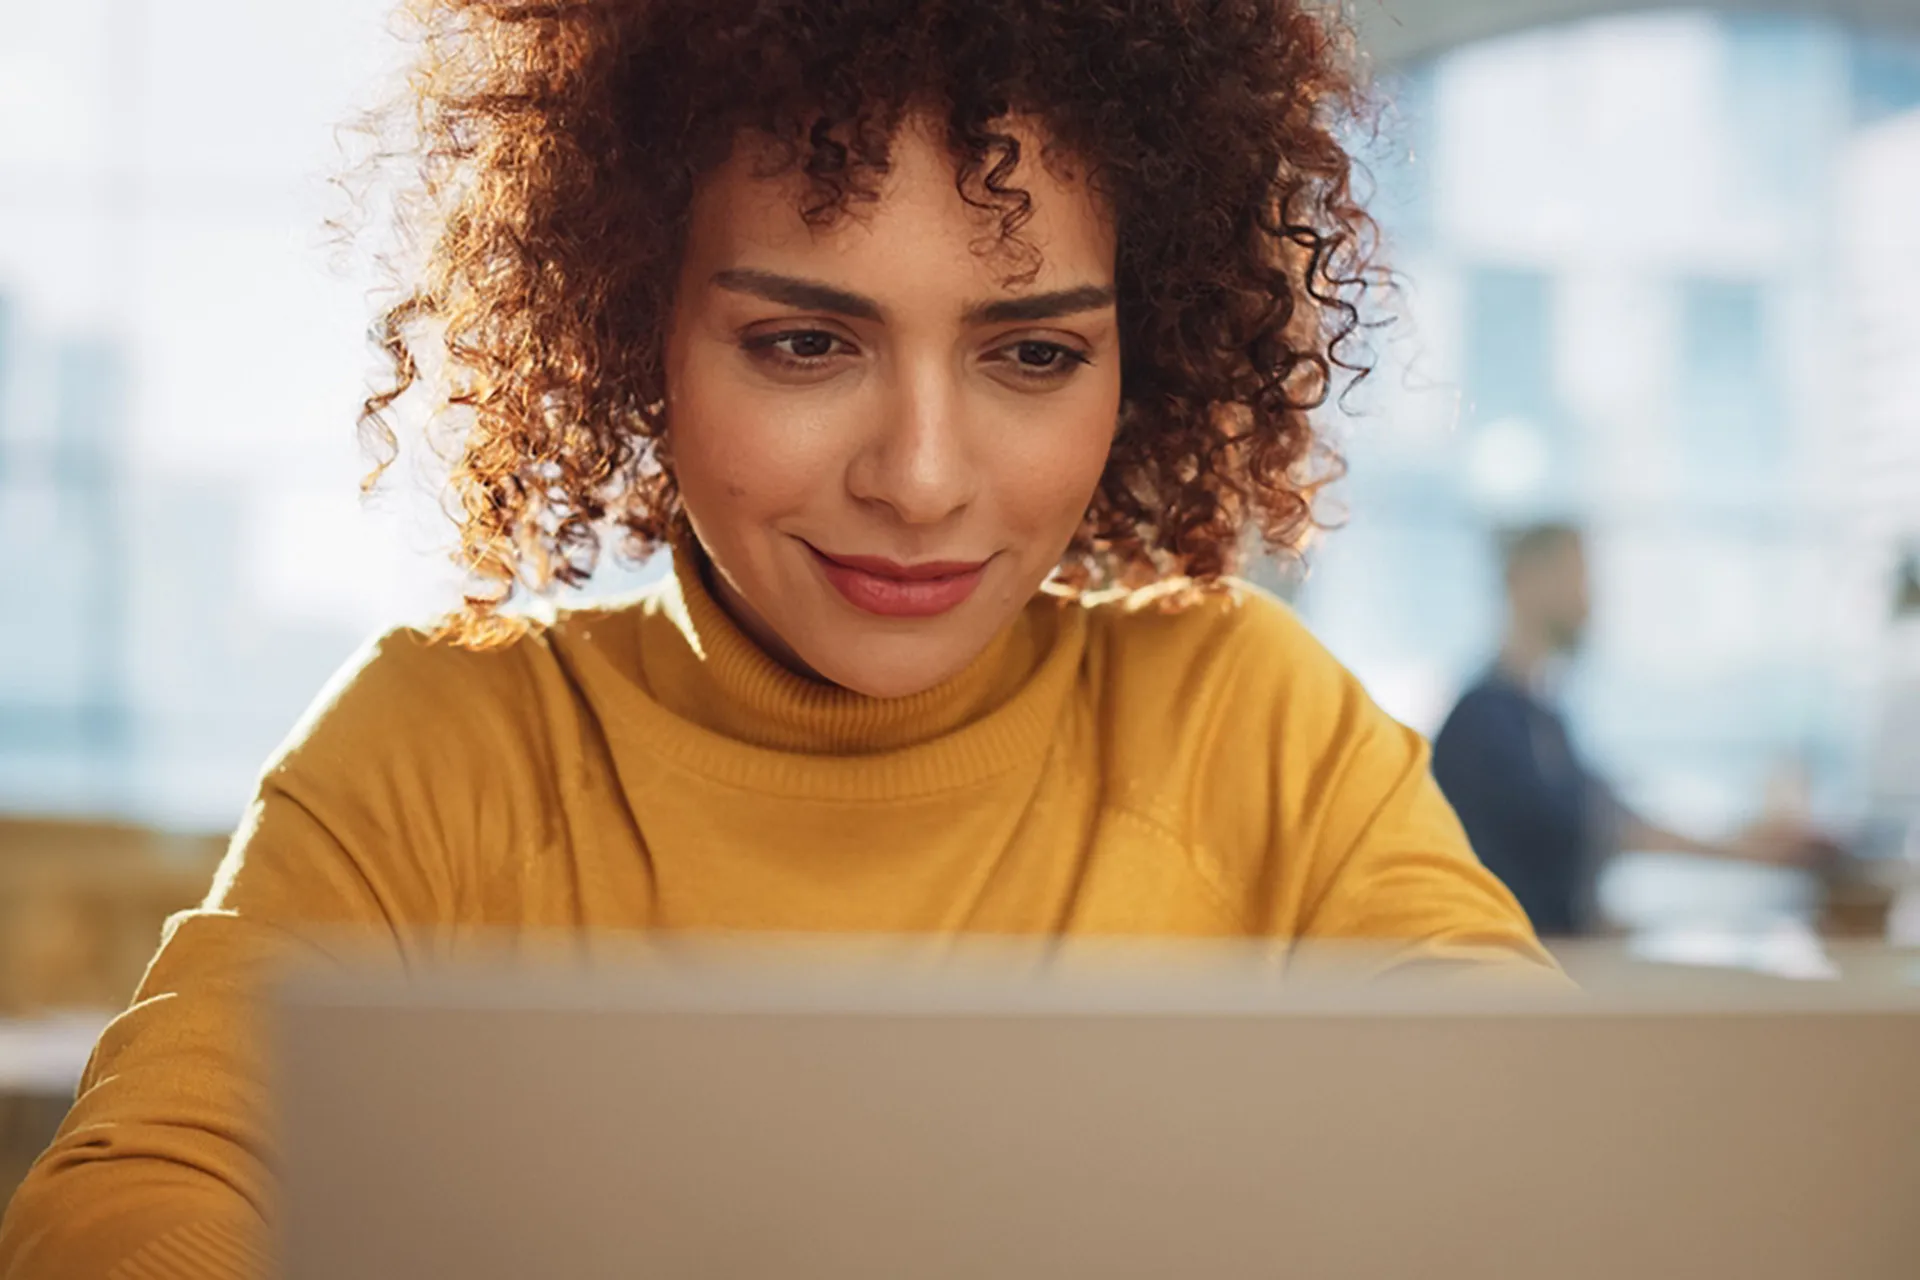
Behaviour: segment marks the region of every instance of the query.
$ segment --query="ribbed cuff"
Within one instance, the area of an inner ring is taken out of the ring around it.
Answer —
[[[259,1280],[269,1272],[267,1257],[253,1237],[227,1222],[200,1221],[179,1226],[148,1242],[111,1269],[106,1280]]]

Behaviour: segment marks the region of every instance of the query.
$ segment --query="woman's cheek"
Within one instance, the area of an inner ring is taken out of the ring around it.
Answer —
[[[801,508],[832,473],[833,433],[819,406],[800,404],[792,393],[735,390],[683,396],[675,403],[674,458],[683,490],[769,514]]]
[[[1076,528],[1103,472],[1111,449],[1117,410],[1117,396],[1091,395],[1077,402],[1057,405],[1047,418],[1023,424],[1005,449],[1006,465],[1001,469],[1008,508],[1018,512],[1021,524],[1036,533],[1058,534],[1060,527]]]

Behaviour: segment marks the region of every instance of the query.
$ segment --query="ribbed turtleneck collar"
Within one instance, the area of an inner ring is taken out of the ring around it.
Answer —
[[[1042,591],[966,669],[934,688],[897,700],[874,698],[797,674],[774,660],[734,623],[704,584],[697,549],[673,548],[674,576],[633,606],[560,622],[555,636],[617,753],[639,750],[745,787],[797,795],[877,800],[965,786],[1037,758],[1049,744],[1085,653],[1085,619],[1076,602]]]
[[[889,699],[871,697],[795,673],[772,658],[731,619],[707,585],[705,561],[698,548],[681,541],[673,547],[675,599],[668,602],[668,613],[680,631],[679,644],[662,634],[645,651],[652,690],[664,708],[694,723],[742,743],[783,751],[844,755],[886,752],[937,738],[977,720],[1009,700],[1031,676],[1043,651],[1033,610],[1024,611],[965,669],[941,684],[911,696]]]

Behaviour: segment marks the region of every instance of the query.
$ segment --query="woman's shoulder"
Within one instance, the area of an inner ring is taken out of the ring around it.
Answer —
[[[1270,776],[1282,750],[1296,762],[1334,752],[1373,719],[1372,705],[1358,680],[1331,654],[1290,606],[1252,583],[1231,579],[1200,587],[1176,579],[1140,590],[1087,597],[1089,675],[1111,767],[1150,788],[1165,788],[1185,806],[1191,798]]]
[[[590,631],[611,614],[642,606],[636,600],[613,608],[550,610],[521,619],[484,643],[472,643],[431,622],[393,626],[367,639],[335,672],[282,743],[269,770],[318,764],[337,772],[339,765],[414,767],[423,759],[442,771],[457,771],[474,776],[550,772],[562,765],[554,756],[555,743],[579,735],[560,722],[578,717],[579,710],[561,654],[565,636]]]
[[[558,702],[569,702],[565,652],[575,644],[605,645],[631,629],[622,623],[662,607],[662,592],[657,584],[624,596],[584,606],[561,608],[540,602],[486,636],[468,639],[438,620],[394,625],[368,638],[336,672],[316,698],[291,737],[298,742],[324,723],[344,732],[366,728],[402,734],[522,730],[530,720],[551,716]]]
[[[1196,683],[1257,678],[1263,682],[1342,674],[1340,667],[1290,606],[1257,585],[1235,577],[1204,584],[1175,578],[1137,589],[1091,593],[1083,598],[1091,644],[1103,657],[1109,679],[1171,682],[1190,690]]]
[[[500,643],[478,648],[463,644],[429,625],[400,625],[370,637],[336,670],[290,735],[290,749],[317,736],[366,737],[371,744],[419,735],[449,733],[512,717],[531,692],[540,649],[545,647],[544,629],[531,628]]]

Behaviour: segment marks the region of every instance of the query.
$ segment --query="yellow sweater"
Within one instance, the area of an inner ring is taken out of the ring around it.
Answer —
[[[1158,590],[1089,603],[1043,593],[983,656],[945,686],[898,701],[873,700],[793,676],[755,648],[684,569],[661,588],[622,608],[571,612],[508,647],[475,654],[401,631],[378,642],[328,689],[269,770],[203,907],[174,917],[132,1007],[104,1033],[62,1133],[20,1190],[0,1231],[0,1277],[144,1279],[252,1274],[271,1205],[262,1134],[263,1073],[245,993],[274,964],[325,949],[328,925],[355,924],[409,961],[431,958],[467,931],[763,930],[1386,938],[1413,956],[1503,957],[1547,964],[1516,901],[1481,867],[1431,778],[1423,740],[1385,715],[1283,606],[1246,587],[1167,613]]]

